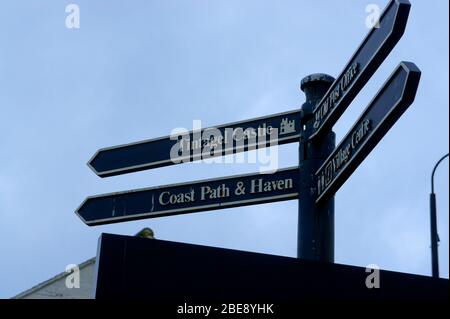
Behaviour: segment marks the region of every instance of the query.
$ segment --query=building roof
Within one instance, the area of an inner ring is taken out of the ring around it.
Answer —
[[[66,272],[62,272],[51,278],[35,286],[20,293],[15,296],[11,297],[11,299],[20,299],[25,297],[44,288],[45,287],[54,283],[70,274],[70,273]],[[153,230],[151,228],[145,227],[137,233],[136,232],[135,236],[144,238],[155,239]],[[78,265],[78,267],[80,270],[90,265],[95,263],[97,257],[93,257]]]
[[[11,299],[20,299],[25,297],[35,292],[40,290],[46,286],[47,286],[65,277],[71,273],[65,272],[61,272],[55,276],[33,287],[22,292],[17,295],[12,297]],[[78,266],[80,270],[84,268],[89,265],[94,264],[96,260],[96,257],[93,257],[78,265]]]

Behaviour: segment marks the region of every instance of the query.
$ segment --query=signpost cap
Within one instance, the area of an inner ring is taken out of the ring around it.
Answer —
[[[327,74],[321,73],[316,73],[307,76],[302,79],[301,84],[300,86],[301,90],[305,92],[305,88],[311,84],[316,84],[316,82],[323,82],[323,83],[328,85],[329,86],[335,81],[334,77],[331,76]]]
[[[302,79],[300,87],[304,93],[306,97],[306,103],[302,107],[305,116],[312,113],[315,106],[322,98],[326,93],[335,80],[333,77],[327,74],[320,73],[316,73],[307,76]]]

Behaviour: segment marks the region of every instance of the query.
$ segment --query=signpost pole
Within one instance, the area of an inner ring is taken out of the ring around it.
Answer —
[[[304,78],[301,83],[301,90],[306,94],[306,101],[302,106],[302,116],[303,118],[299,144],[299,176],[300,180],[299,187],[300,192],[299,199],[298,233],[297,252],[298,258],[334,263],[334,199],[333,197],[326,201],[317,205],[315,188],[317,188],[314,177],[317,170],[334,149],[335,145],[335,134],[331,130],[317,139],[310,140],[310,136],[314,131],[313,127],[314,123],[313,111],[316,105],[323,97],[334,81],[334,78],[325,74],[313,74]]]

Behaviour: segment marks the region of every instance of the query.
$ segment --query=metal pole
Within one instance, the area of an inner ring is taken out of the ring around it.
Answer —
[[[309,137],[313,132],[313,110],[316,105],[321,99],[334,81],[334,78],[325,74],[313,74],[304,78],[301,83],[301,90],[306,94],[306,101],[302,106],[302,132],[300,137],[299,152],[299,176],[300,180],[299,195],[299,208],[297,254],[298,258],[334,263],[334,197],[327,202],[317,206],[315,202],[317,195],[317,184],[315,180],[315,173],[329,155],[334,150],[335,144],[335,134],[331,131],[313,142],[309,141]]]
[[[431,247],[432,269],[432,276],[439,279],[439,274],[438,253],[438,240],[439,242],[437,231],[437,227],[436,204],[436,198],[434,193],[430,193],[430,217],[431,239]]]
[[[442,157],[436,164],[433,169],[431,177],[431,183],[430,206],[430,226],[431,236],[432,270],[432,276],[439,279],[438,249],[439,238],[437,230],[437,222],[436,201],[436,197],[434,191],[434,178],[435,172],[440,163],[447,157],[450,155],[448,153]]]

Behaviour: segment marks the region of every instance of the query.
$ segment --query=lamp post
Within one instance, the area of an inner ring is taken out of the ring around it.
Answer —
[[[431,179],[431,183],[430,206],[430,216],[431,238],[432,265],[432,276],[438,279],[439,275],[438,254],[438,247],[439,237],[437,231],[437,224],[436,201],[436,197],[434,191],[434,175],[436,170],[438,166],[445,158],[449,156],[448,152],[447,154],[442,157],[436,164],[433,169]]]

